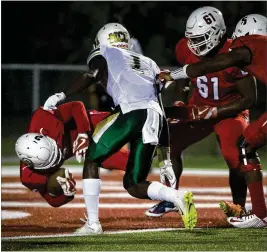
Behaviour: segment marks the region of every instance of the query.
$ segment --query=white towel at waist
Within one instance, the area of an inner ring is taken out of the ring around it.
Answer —
[[[145,123],[142,129],[142,135],[143,143],[145,144],[149,143],[153,145],[157,145],[159,141],[159,135],[160,119],[161,115],[153,109],[147,109],[147,118]]]
[[[137,102],[129,103],[121,103],[119,104],[121,108],[123,114],[125,114],[135,110],[144,109],[151,109],[158,112],[161,116],[163,114],[162,110],[158,102],[153,100],[145,101],[146,100]]]

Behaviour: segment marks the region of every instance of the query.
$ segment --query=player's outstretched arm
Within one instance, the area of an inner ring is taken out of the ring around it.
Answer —
[[[87,72],[80,75],[74,79],[73,83],[62,92],[61,93],[57,93],[49,97],[46,101],[43,107],[44,110],[53,110],[57,109],[56,105],[60,102],[64,101],[67,97],[77,93],[85,89],[95,82],[98,72],[97,68],[93,70],[88,70]]]
[[[243,66],[249,64],[251,60],[251,55],[250,50],[246,47],[239,47],[227,53],[223,53],[218,55],[211,59],[205,60],[192,64],[188,65],[185,69],[185,71],[186,75],[190,78],[194,78],[200,76],[205,75],[209,73],[220,71],[233,66]]]
[[[169,81],[181,79],[194,78],[205,75],[209,73],[220,71],[233,66],[243,67],[244,66],[250,64],[252,57],[251,51],[246,47],[238,47],[229,52],[220,54],[210,59],[203,60],[199,62],[187,65],[170,72],[163,71],[158,75],[161,80]]]
[[[77,93],[84,90],[90,86],[95,80],[97,76],[98,72],[98,70],[97,69],[91,70],[89,69],[87,72],[80,75],[75,78],[72,84],[73,85],[68,86],[63,92],[67,97]]]

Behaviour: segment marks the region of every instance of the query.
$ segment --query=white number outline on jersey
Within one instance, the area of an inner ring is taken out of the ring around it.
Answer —
[[[197,85],[199,92],[199,93],[203,98],[207,99],[209,95],[208,84],[207,86],[208,80],[209,79],[205,76],[200,76],[202,77],[197,77]],[[213,85],[213,99],[215,100],[219,100],[219,81],[218,77],[212,77],[210,80]]]

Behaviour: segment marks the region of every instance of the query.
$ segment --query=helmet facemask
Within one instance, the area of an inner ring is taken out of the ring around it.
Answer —
[[[188,46],[189,48],[195,55],[200,56],[204,56],[208,54],[211,50],[219,44],[221,35],[220,29],[215,35],[216,30],[212,29],[209,29],[208,31],[203,34],[197,35],[191,35],[190,33],[186,32],[185,35],[188,39]]]

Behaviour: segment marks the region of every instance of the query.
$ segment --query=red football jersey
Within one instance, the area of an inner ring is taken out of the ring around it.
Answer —
[[[58,166],[59,168],[65,160],[73,156],[72,147],[74,142],[77,137],[78,133],[93,131],[97,123],[101,121],[111,113],[107,112],[100,112],[93,110],[86,111],[86,110],[82,102],[71,102],[58,106],[58,110],[51,111],[47,111],[40,108],[33,113],[28,130],[29,133],[38,133],[42,132],[42,134],[47,135],[56,141],[63,154],[63,159]],[[22,184],[31,190],[38,191],[45,200],[53,207],[58,207],[72,200],[74,197],[68,197],[63,194],[59,196],[54,197],[47,193],[46,192],[47,174],[41,174],[29,168],[22,162],[20,162],[20,177]],[[116,169],[125,171],[126,165],[128,160],[129,152],[128,150],[120,150],[103,162],[103,167],[107,169]]]
[[[257,79],[261,82],[267,85],[267,36],[261,35],[246,35],[248,36],[243,36],[234,40],[231,45],[231,49],[245,46],[245,47],[249,48],[250,51],[252,55],[252,58],[250,63],[248,66],[244,67],[244,70],[247,71]]]
[[[221,106],[230,102],[238,99],[242,96],[235,90],[235,82],[237,79],[244,78],[248,74],[243,72],[237,67],[231,67],[219,72],[211,73],[206,75],[191,79],[191,82],[194,87],[193,93],[191,98],[189,102],[198,105]],[[188,38],[183,38],[177,43],[175,52],[177,61],[182,65],[194,63],[202,61],[201,59],[191,52],[187,45]],[[223,46],[219,51],[218,54],[228,52],[228,51],[233,40],[227,39]]]

